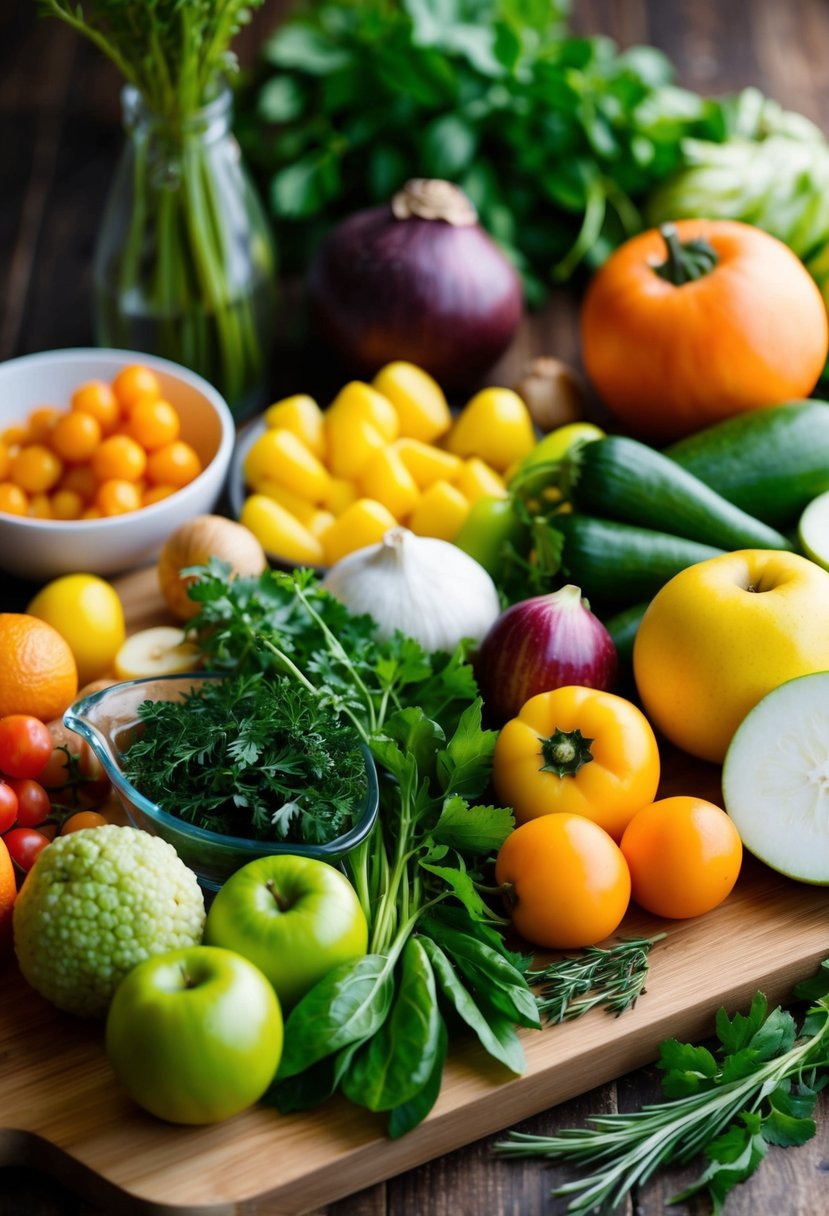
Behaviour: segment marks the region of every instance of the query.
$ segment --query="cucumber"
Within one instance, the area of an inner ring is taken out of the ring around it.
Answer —
[[[626,664],[632,660],[633,646],[640,623],[651,600],[645,600],[619,610],[613,614],[604,618],[603,622],[610,635],[616,649],[619,661]]]
[[[725,550],[685,538],[616,521],[574,512],[555,517],[555,527],[563,537],[561,571],[569,581],[577,585],[588,599],[609,606],[621,606],[649,599],[673,576],[692,564],[720,555]]]
[[[711,487],[730,502],[769,524],[783,529],[793,526],[808,503],[820,493],[829,489],[829,402],[805,399],[739,415],[708,427],[666,448],[664,454]]]
[[[737,507],[671,459],[645,444],[626,436],[612,435],[585,445],[579,451],[573,497],[577,510],[664,532],[727,550],[762,548],[792,550],[792,543],[781,533]]]

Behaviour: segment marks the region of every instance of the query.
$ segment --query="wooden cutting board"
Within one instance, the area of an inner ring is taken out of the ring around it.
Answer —
[[[664,922],[632,913],[619,930],[623,936],[667,930],[667,938],[654,947],[648,988],[635,1009],[615,1020],[599,1009],[573,1023],[520,1033],[527,1057],[527,1072],[518,1079],[489,1058],[472,1040],[457,1043],[447,1064],[441,1096],[427,1121],[398,1142],[385,1139],[382,1121],[337,1099],[309,1115],[284,1116],[263,1105],[212,1128],[182,1128],[164,1124],[134,1106],[117,1086],[105,1057],[102,1024],[85,1022],[59,1012],[28,987],[10,959],[0,969],[0,1165],[37,1163],[105,1209],[168,1216],[240,1216],[255,1199],[273,1216],[297,1216],[485,1136],[652,1061],[662,1038],[698,1039],[711,1033],[717,1008],[745,1008],[755,990],[762,989],[773,1003],[787,1000],[794,982],[811,975],[829,951],[829,890],[795,883],[748,859],[736,889],[722,907],[693,922]],[[118,583],[131,631],[165,620],[152,568],[127,576]],[[661,793],[691,793],[719,800],[719,770],[670,756]]]

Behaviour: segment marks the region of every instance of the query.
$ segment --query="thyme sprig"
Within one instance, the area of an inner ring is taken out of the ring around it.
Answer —
[[[542,968],[530,970],[527,975],[528,982],[535,988],[539,1011],[546,1022],[555,1023],[576,1019],[595,1007],[602,1006],[617,1016],[634,1006],[644,990],[649,971],[648,957],[651,947],[667,935],[660,933],[650,938],[644,937],[622,940],[610,947],[588,947],[575,957],[565,957]]]

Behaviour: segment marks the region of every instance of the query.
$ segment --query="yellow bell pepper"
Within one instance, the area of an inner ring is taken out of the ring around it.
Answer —
[[[493,766],[493,785],[499,801],[514,808],[518,824],[552,812],[571,812],[594,820],[618,842],[634,813],[654,800],[660,777],[660,757],[654,733],[643,713],[630,701],[613,693],[571,684],[529,698],[518,714],[504,725],[496,744]]]

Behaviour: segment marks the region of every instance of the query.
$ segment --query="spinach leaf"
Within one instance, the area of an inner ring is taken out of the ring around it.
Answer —
[[[460,981],[448,957],[433,939],[423,936],[422,943],[433,967],[438,984],[445,997],[463,1021],[472,1029],[487,1052],[515,1073],[520,1074],[527,1068],[524,1053],[513,1023],[501,1018],[487,1017],[479,1008],[472,996]]]
[[[438,1006],[434,976],[426,952],[417,937],[408,938],[401,956],[400,967],[401,972],[390,1014],[380,1029],[355,1055],[343,1079],[342,1090],[352,1101],[374,1111],[389,1110],[413,1100],[430,1079],[438,1056],[439,1030],[442,1020]]]
[[[438,922],[433,922],[427,927],[432,939],[441,946],[472,986],[478,1001],[502,1016],[527,1027],[539,1028],[541,1024],[536,1000],[528,985],[499,951],[467,934]]]
[[[308,992],[289,1014],[285,1028],[285,1045],[277,1076],[281,1080],[301,1072],[325,1057],[357,1041],[363,1041],[377,1033],[388,1015],[394,992],[393,974],[394,960],[386,956],[369,954],[352,963],[342,964],[331,971]]]
[[[411,1130],[429,1114],[439,1096],[442,1080],[442,1076],[448,1045],[448,1034],[445,1022],[441,1018],[439,1022],[435,1055],[431,1073],[421,1089],[408,1101],[394,1108],[390,1113],[387,1130],[390,1138],[398,1138]]]

